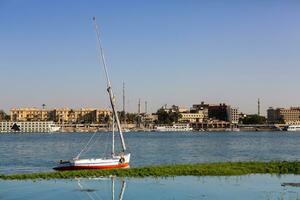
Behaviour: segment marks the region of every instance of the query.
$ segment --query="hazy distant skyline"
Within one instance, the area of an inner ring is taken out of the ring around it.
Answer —
[[[300,65],[300,1],[152,1],[128,1],[124,2],[110,1],[74,1],[0,0],[0,65],[2,85],[0,107],[6,111],[13,107],[40,107],[44,102],[48,108],[61,107],[108,107],[109,103],[105,88],[105,78],[99,59],[95,33],[91,17],[96,16],[101,32],[101,37],[114,90],[117,97],[118,108],[122,109],[122,81],[126,82],[126,109],[132,112],[137,111],[138,98],[148,102],[148,111],[154,112],[158,108],[166,104],[170,105],[174,104],[188,108],[193,104],[203,101],[216,104],[223,102],[238,107],[241,112],[257,113],[257,98],[261,99],[261,111],[264,115],[268,106],[287,107],[300,105],[299,81]]]

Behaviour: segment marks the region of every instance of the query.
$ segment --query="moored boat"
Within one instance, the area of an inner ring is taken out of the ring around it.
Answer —
[[[126,153],[126,147],[121,127],[119,118],[117,112],[115,108],[115,98],[112,90],[111,83],[109,78],[104,55],[101,43],[99,31],[96,21],[95,16],[93,19],[95,27],[98,43],[101,55],[101,58],[105,74],[106,75],[107,89],[112,110],[113,121],[112,140],[112,151],[110,157],[100,158],[96,158],[80,159],[81,154],[88,146],[96,133],[95,132],[86,145],[75,158],[67,161],[60,161],[57,167],[52,168],[55,170],[69,170],[92,169],[104,169],[121,168],[125,168],[129,167],[130,157],[130,153]],[[119,154],[115,154],[115,150],[114,146],[115,144],[114,135],[114,131],[115,123],[116,123],[118,130],[121,143],[122,150]]]
[[[125,154],[123,155],[113,156],[109,158],[102,158],[82,159],[77,159],[66,161],[60,161],[59,166],[52,168],[55,170],[62,170],[60,171],[67,170],[72,170],[91,169],[104,169],[123,168],[129,168],[130,154]]]
[[[156,127],[155,130],[155,131],[164,132],[178,131],[182,132],[187,131],[191,131],[194,129],[190,127],[189,124],[174,124],[172,125],[161,125]]]
[[[288,127],[287,125],[286,131],[294,132],[299,131],[300,131],[300,125],[289,125]]]

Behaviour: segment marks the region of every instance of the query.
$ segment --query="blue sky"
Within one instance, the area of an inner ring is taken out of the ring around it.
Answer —
[[[186,107],[202,101],[213,103],[224,102],[240,108],[240,110],[249,113],[255,113],[257,98],[261,98],[263,114],[268,106],[285,107],[300,105],[299,81],[300,67],[300,1],[147,1],[76,1],[0,0],[0,52],[1,88],[0,108],[7,110],[13,107],[40,107],[44,102],[49,108],[60,107],[108,107],[108,100],[105,89],[105,79],[99,59],[95,33],[91,17],[96,16],[101,32],[101,37],[107,59],[112,82],[119,105],[121,105],[122,81],[126,83],[127,109],[136,112],[138,99],[147,100],[149,110],[153,111],[165,104],[175,104]]]

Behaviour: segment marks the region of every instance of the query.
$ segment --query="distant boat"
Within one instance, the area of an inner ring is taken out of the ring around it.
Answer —
[[[155,130],[161,132],[167,132],[180,131],[184,132],[185,131],[191,131],[194,129],[190,127],[189,124],[174,124],[172,125],[161,125],[156,127]]]
[[[47,133],[56,132],[60,130],[60,127],[56,125],[53,121],[14,121],[2,121],[4,122],[0,122],[0,132],[7,133],[13,132],[14,133]]]
[[[225,131],[228,132],[239,132],[240,130],[241,129],[237,127],[234,127],[230,128],[226,128]]]
[[[293,132],[300,131],[300,125],[290,125],[286,128],[286,132],[287,131]]]
[[[123,132],[130,132],[130,129],[125,129],[127,128],[123,129]]]
[[[54,125],[56,124],[51,124],[49,130],[50,133],[55,132],[56,132],[60,131],[61,127]]]
[[[80,159],[80,155],[86,148],[92,140],[94,135],[90,139],[86,145],[76,157],[71,160],[65,161],[60,161],[58,166],[52,169],[57,170],[67,170],[90,169],[104,169],[121,168],[125,168],[129,167],[130,157],[130,153],[125,153],[126,149],[125,142],[123,136],[119,119],[117,112],[115,108],[115,100],[107,70],[105,59],[103,51],[101,44],[100,36],[98,28],[95,17],[93,19],[95,27],[98,43],[100,49],[102,62],[106,77],[107,85],[107,90],[112,110],[113,118],[112,146],[112,151],[110,157],[100,158],[96,158]],[[122,148],[122,152],[116,155],[114,149],[115,145],[114,140],[114,123],[118,124],[117,125],[121,143]]]

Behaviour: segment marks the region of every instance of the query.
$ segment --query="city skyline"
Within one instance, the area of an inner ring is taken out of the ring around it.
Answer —
[[[297,53],[300,52],[300,29],[299,14],[300,2],[294,1],[261,1],[244,2],[232,1],[228,2],[164,1],[113,3],[101,1],[92,1],[88,3],[67,1],[40,2],[31,0],[27,1],[4,1],[0,1],[0,24],[3,28],[0,34],[0,65],[3,87],[0,103],[0,109],[7,111],[13,107],[37,107],[45,104],[49,107],[108,107],[109,104],[105,89],[105,79],[99,60],[99,52],[96,45],[96,38],[91,19],[95,15],[99,22],[104,49],[108,62],[108,66],[118,103],[118,110],[122,109],[122,82],[126,82],[126,106],[128,111],[136,112],[139,98],[148,102],[148,111],[153,112],[164,104],[189,107],[202,101],[209,103],[225,103],[234,106],[247,113],[257,113],[257,98],[261,100],[261,113],[265,116],[268,106],[279,107],[298,106],[300,97],[297,91],[300,58]]]

